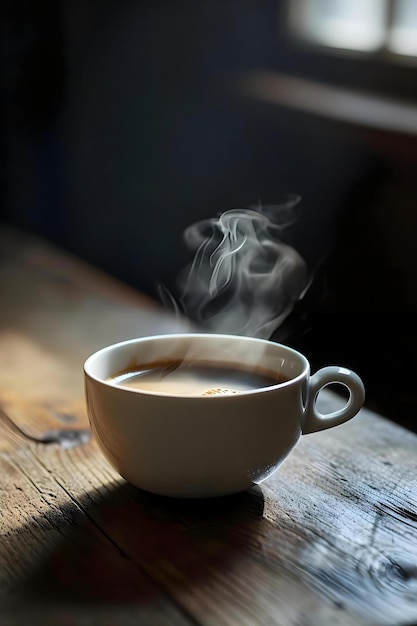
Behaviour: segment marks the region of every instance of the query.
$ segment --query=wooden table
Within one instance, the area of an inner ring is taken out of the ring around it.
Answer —
[[[0,469],[0,625],[170,625],[290,625],[411,624],[417,622],[417,436],[365,409],[352,422],[326,432],[305,436],[281,469],[263,485],[233,497],[209,501],[174,501],[149,495],[127,484],[108,466],[89,434],[83,395],[82,361],[93,351],[112,342],[136,336],[187,329],[185,322],[171,320],[151,301],[38,240],[3,228],[0,235]],[[328,393],[323,402],[333,405],[335,398]]]

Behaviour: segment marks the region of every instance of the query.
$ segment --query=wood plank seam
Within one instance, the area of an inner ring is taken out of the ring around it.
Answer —
[[[186,607],[181,605],[176,597],[170,593],[168,589],[160,581],[157,576],[152,576],[147,568],[145,568],[136,560],[131,557],[97,522],[88,512],[81,502],[76,499],[71,493],[56,477],[38,456],[35,448],[31,446],[24,451],[26,455],[30,453],[34,460],[62,491],[70,501],[109,543],[115,548],[122,558],[126,559],[134,565],[141,573],[147,579],[166,597],[170,600],[176,608],[189,622],[191,626],[200,626],[200,622],[188,611]],[[28,479],[39,492],[46,503],[50,504],[48,500],[44,498],[42,493],[34,482],[27,476]]]

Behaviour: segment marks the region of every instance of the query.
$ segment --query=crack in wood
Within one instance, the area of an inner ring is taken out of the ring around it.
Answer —
[[[37,436],[31,435],[27,433],[11,419],[9,415],[0,407],[0,420],[13,432],[26,440],[36,443],[47,444],[56,444],[64,449],[68,449],[88,443],[91,437],[91,432],[87,429],[51,429]]]

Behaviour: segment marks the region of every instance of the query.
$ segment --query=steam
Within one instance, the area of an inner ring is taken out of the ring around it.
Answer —
[[[283,230],[293,222],[293,208],[301,199],[296,195],[277,205],[253,206],[246,209],[229,209],[216,218],[196,222],[184,231],[185,242],[194,253],[193,261],[179,276],[179,304],[186,316],[194,320],[198,325],[211,332],[253,336],[267,338],[279,327],[308,288],[307,268],[303,259],[293,247],[282,242],[280,236]]]

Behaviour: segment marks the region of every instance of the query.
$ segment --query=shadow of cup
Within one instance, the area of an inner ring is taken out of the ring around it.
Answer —
[[[210,579],[242,556],[242,546],[253,541],[262,520],[264,501],[261,489],[257,487],[240,494],[208,500],[181,500],[151,495],[123,482],[102,498],[93,500],[87,493],[82,502],[83,513],[76,506],[68,506],[50,519],[53,532],[48,532],[48,550],[34,567],[31,557],[23,566],[28,570],[22,592],[28,606],[52,612],[70,604],[74,607],[127,604],[137,608],[161,600],[165,589],[177,585],[192,587]],[[36,532],[40,520],[34,520],[29,524],[20,528],[12,539],[19,542],[26,533]],[[40,551],[43,543],[40,535]]]

